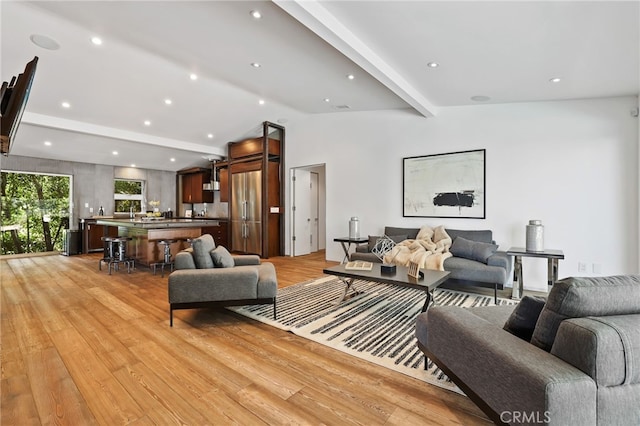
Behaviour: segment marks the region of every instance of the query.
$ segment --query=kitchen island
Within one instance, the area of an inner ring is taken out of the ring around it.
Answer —
[[[181,250],[190,247],[188,240],[198,237],[204,233],[211,233],[211,228],[220,227],[227,229],[225,220],[195,219],[170,219],[141,217],[143,218],[127,219],[101,218],[96,219],[96,224],[108,227],[117,227],[119,236],[133,238],[127,244],[127,254],[135,259],[137,263],[148,266],[157,262],[162,262],[164,251],[164,247],[158,243],[163,240],[172,240],[171,247],[171,252],[173,256]]]

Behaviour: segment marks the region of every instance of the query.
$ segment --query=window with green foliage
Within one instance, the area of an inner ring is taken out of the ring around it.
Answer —
[[[36,252],[59,251],[63,250],[63,230],[69,228],[70,196],[70,176],[11,172],[1,172],[0,177],[0,200],[1,254],[11,254]]]
[[[144,207],[143,203],[144,185],[144,181],[133,180],[115,179],[114,184],[115,212],[142,212]]]

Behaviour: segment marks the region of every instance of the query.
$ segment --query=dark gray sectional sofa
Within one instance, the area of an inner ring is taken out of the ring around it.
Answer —
[[[640,425],[640,275],[610,277],[568,278],[557,282],[537,312],[523,308],[526,297],[516,306],[464,308],[451,306],[434,306],[416,319],[416,335],[419,347],[497,424],[597,425]],[[530,326],[531,341],[513,334],[514,323],[519,323],[521,330]],[[509,320],[509,332],[503,328]]]
[[[473,286],[494,288],[494,298],[497,304],[497,290],[502,290],[511,278],[512,264],[512,257],[501,251],[496,251],[486,259],[486,262],[467,257],[454,256],[444,260],[444,269],[451,273],[447,282]],[[455,245],[456,238],[460,237],[470,242],[475,242],[479,245],[495,244],[491,230],[465,230],[445,229]],[[370,236],[368,244],[363,244],[356,247],[356,251],[350,255],[350,260],[363,260],[373,262],[380,262],[377,256],[371,252],[378,236]],[[398,242],[407,239],[415,239],[420,229],[416,228],[406,228],[385,226],[384,234]]]

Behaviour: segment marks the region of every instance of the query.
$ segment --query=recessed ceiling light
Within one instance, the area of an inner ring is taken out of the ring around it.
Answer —
[[[207,138],[211,139],[215,136],[211,133],[209,133],[208,135],[207,133]]]
[[[265,101],[261,99],[257,102],[261,105],[264,105],[265,103]]]
[[[435,68],[439,67],[439,63],[434,62],[431,62],[427,63],[427,66],[431,68]]]
[[[30,36],[30,40],[36,45],[42,48],[49,50],[58,50],[60,47],[59,43],[53,39],[44,35],[34,34]]]
[[[175,162],[177,160],[174,158],[170,158],[171,163],[172,162]]]
[[[91,42],[95,45],[102,45],[102,39],[99,37],[95,36],[91,38]]]
[[[136,164],[131,164],[131,167],[134,168],[136,167]]]
[[[151,125],[151,121],[147,120],[145,120],[144,123],[145,126],[149,126]]]
[[[330,99],[329,98],[324,98],[324,102],[328,102],[326,103],[330,102]]]
[[[557,83],[561,81],[561,78],[557,77],[556,77],[549,79],[549,82],[553,83]]]
[[[261,64],[256,62],[252,62],[251,65],[252,67],[256,68],[260,68],[261,66]]]
[[[167,99],[164,100],[164,102],[166,105],[170,105],[172,104],[172,100],[167,98]]]
[[[261,11],[256,10],[252,10],[250,13],[251,16],[256,19],[260,19],[262,16],[260,12]]]
[[[50,146],[53,144],[49,141],[44,141],[44,145],[46,146]]]
[[[113,156],[114,155],[118,155],[118,151],[112,151]]]
[[[354,80],[355,78],[356,77],[352,74],[348,74],[347,77],[349,80]]]
[[[483,95],[474,95],[476,96],[472,96],[470,99],[477,102],[485,102],[490,100],[491,98],[487,96]]]
[[[198,77],[195,73],[191,73],[190,75],[190,79],[195,81],[196,79],[197,81]]]
[[[70,108],[70,106],[71,106],[69,102],[68,102],[65,101],[61,103],[61,106],[64,108]]]

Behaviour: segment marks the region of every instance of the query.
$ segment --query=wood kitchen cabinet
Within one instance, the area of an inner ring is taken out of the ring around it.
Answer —
[[[285,246],[284,239],[284,128],[269,122],[263,122],[263,137],[228,143],[228,176],[227,183],[230,187],[229,193],[229,240],[232,252],[257,254],[264,258],[283,255]]]
[[[270,143],[267,144],[265,138],[261,137],[259,138],[247,139],[242,141],[229,143],[228,147],[229,159],[236,159],[254,156],[259,156],[268,155],[269,157],[281,155],[281,145],[279,140],[275,140],[270,137],[269,139]]]
[[[99,225],[96,224],[96,219],[84,219],[82,223],[83,247],[83,253],[86,253],[99,251],[103,251],[104,247],[104,242],[100,239],[104,236],[113,237],[118,237],[118,227]]]
[[[229,202],[229,177],[228,168],[220,168],[219,171],[220,193],[220,202]]]
[[[211,176],[210,172],[199,172],[195,173],[182,174],[182,199],[183,203],[213,203],[213,192],[203,190],[203,184],[210,182]]]
[[[219,221],[217,226],[208,226],[202,228],[202,234],[210,234],[213,238],[216,246],[222,246],[229,249],[228,242],[228,222],[224,221]]]

